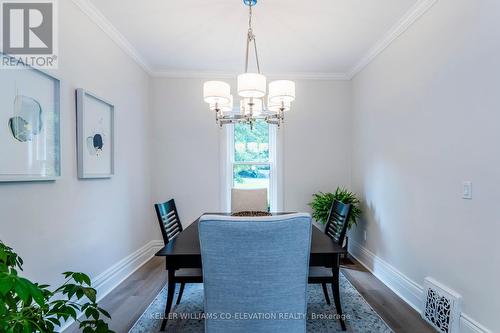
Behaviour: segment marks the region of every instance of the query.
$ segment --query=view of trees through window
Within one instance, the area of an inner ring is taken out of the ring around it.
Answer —
[[[263,121],[257,121],[254,125],[252,130],[247,124],[235,124],[234,129],[234,150],[233,173],[233,186],[236,188],[246,189],[265,188],[268,190],[268,198],[269,196],[270,174],[271,169],[269,147],[269,125]]]

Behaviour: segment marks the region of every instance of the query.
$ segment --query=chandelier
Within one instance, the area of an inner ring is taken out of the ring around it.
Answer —
[[[253,32],[252,25],[252,9],[256,4],[258,0],[243,0],[244,4],[249,7],[249,16],[246,49],[245,66],[245,73],[238,75],[237,80],[237,91],[240,98],[239,108],[234,108],[234,101],[230,85],[222,81],[208,81],[204,83],[203,91],[204,101],[209,104],[209,109],[215,112],[217,124],[221,127],[226,124],[243,123],[249,124],[252,129],[254,124],[258,119],[263,120],[270,124],[280,126],[284,121],[284,114],[291,109],[291,104],[295,98],[295,82],[287,80],[279,80],[270,82],[267,91],[267,79],[261,72],[257,49],[256,38]],[[253,44],[255,54],[257,73],[248,71],[250,49]]]

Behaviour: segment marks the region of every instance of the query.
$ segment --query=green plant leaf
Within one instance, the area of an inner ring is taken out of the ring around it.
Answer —
[[[26,282],[22,278],[18,278],[17,280],[16,278],[14,289],[17,294],[24,303],[27,303],[30,296],[29,289],[29,287]],[[28,305],[30,304],[25,304]]]
[[[89,307],[85,312],[86,317],[89,318],[91,317],[95,319],[93,320],[98,320],[99,318],[99,313],[95,308],[91,307]]]
[[[110,319],[111,319],[111,317],[109,313],[105,310],[101,308],[98,308],[99,312],[100,312],[106,317]]]
[[[28,322],[26,322],[23,326],[23,333],[30,333],[32,332],[32,328],[30,323]]]
[[[77,320],[78,314],[83,312],[86,316],[86,320],[80,322],[80,327],[84,332],[93,333],[102,332],[107,333],[114,333],[109,328],[107,323],[100,319],[101,314],[106,317],[110,317],[107,311],[98,307],[96,290],[91,285],[91,280],[89,276],[83,273],[75,272],[64,272],[65,283],[53,291],[49,290],[49,285],[34,283],[18,275],[17,269],[22,270],[23,261],[13,250],[0,241],[0,333],[31,333],[35,332],[54,333],[54,328],[60,326],[62,319],[67,320],[71,318]],[[74,302],[74,296],[79,299],[85,297],[90,301],[82,305]]]
[[[83,289],[79,288],[77,289],[76,290],[76,296],[79,301],[85,294]]]
[[[14,281],[7,275],[3,275],[5,276],[0,276],[0,293],[1,295],[5,295],[12,289],[14,285]]]
[[[31,282],[28,281],[27,280],[30,293],[33,298],[38,305],[43,306],[45,303],[45,298],[43,293],[39,287],[31,283]]]
[[[83,273],[79,273],[81,274],[81,278],[83,282],[84,283],[88,286],[91,286],[91,280],[89,276]]]
[[[326,193],[320,192],[313,195],[313,200],[309,204],[313,211],[312,215],[315,220],[323,224],[326,224],[330,210],[334,200],[337,200],[346,204],[351,204],[351,212],[349,217],[348,226],[349,229],[357,223],[357,219],[361,216],[360,202],[356,195],[345,188],[339,186],[334,193]]]
[[[76,272],[74,273],[73,273],[72,277],[75,282],[79,284],[83,283],[82,282],[81,274]]]
[[[95,331],[89,326],[85,326],[82,332],[83,333],[92,333]]]
[[[91,288],[85,288],[84,291],[85,295],[90,301],[95,303],[96,301],[96,295],[97,293],[95,289]]]
[[[61,326],[61,324],[60,320],[57,320],[59,319],[53,317],[50,317],[46,319],[55,325],[60,326]]]

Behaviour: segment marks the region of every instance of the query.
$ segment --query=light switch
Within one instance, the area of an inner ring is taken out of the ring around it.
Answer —
[[[465,199],[471,200],[472,198],[472,182],[468,181],[464,181],[466,182],[463,182],[463,191],[462,198]]]

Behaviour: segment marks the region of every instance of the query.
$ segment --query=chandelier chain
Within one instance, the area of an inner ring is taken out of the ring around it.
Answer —
[[[252,4],[250,4],[249,7],[249,19],[248,21],[249,31],[253,30],[252,29]]]
[[[250,47],[250,43],[253,43],[255,56],[256,60],[257,70],[259,74],[261,74],[260,65],[255,35],[253,34],[252,23],[252,18],[253,14],[252,9],[252,3],[251,5],[250,3],[249,8],[248,32],[247,35],[246,54],[245,61],[245,72],[248,72],[249,58]]]

